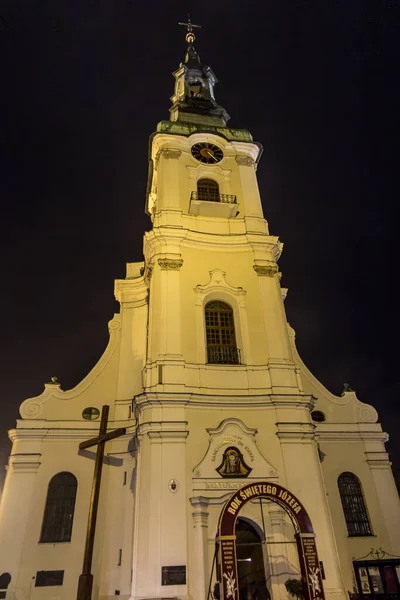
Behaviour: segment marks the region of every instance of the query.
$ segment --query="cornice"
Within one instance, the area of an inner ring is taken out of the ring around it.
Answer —
[[[379,442],[384,444],[388,439],[388,435],[381,431],[371,431],[361,426],[358,427],[357,424],[351,424],[343,423],[336,429],[321,431],[319,425],[317,426],[316,439],[320,442],[336,442],[343,443],[344,441],[349,442]]]
[[[285,441],[292,441],[296,442],[300,440],[314,440],[315,427],[312,423],[294,422],[280,422],[276,423],[278,430],[276,434],[280,440]]]
[[[182,227],[175,227],[171,228],[163,227],[161,228],[154,228],[150,231],[145,233],[145,254],[152,257],[158,253],[158,244],[162,244],[163,253],[167,252],[166,248],[170,247],[173,248],[185,247],[196,248],[209,248],[218,249],[229,252],[245,251],[258,253],[257,255],[265,257],[266,261],[269,255],[274,261],[278,260],[282,252],[283,245],[277,236],[263,235],[255,235],[250,233],[226,234],[218,234],[195,231]]]
[[[245,408],[250,411],[259,409],[261,407],[265,409],[269,408],[274,410],[278,407],[291,408],[300,408],[309,409],[313,404],[314,400],[312,396],[308,395],[294,395],[254,394],[240,395],[230,394],[222,395],[217,393],[213,394],[187,393],[151,392],[144,392],[134,398],[136,406],[141,410],[147,407],[169,407],[184,406],[188,408],[200,406],[216,409],[231,407],[234,409],[241,408]]]
[[[153,421],[151,422],[143,422],[138,428],[137,435],[139,439],[145,435],[147,435],[150,440],[156,441],[160,440],[171,441],[183,441],[188,437],[189,433],[187,428],[188,422],[186,421]]]
[[[369,452],[365,452],[367,462],[372,469],[390,469],[392,464],[386,451],[376,452]]]
[[[134,307],[138,307],[147,304],[148,298],[148,289],[143,276],[136,279],[115,280],[114,287],[114,294],[117,301],[121,303],[129,303]]]
[[[40,459],[42,454],[34,453],[19,453],[17,454],[11,454],[9,458],[8,465],[14,472],[19,473],[36,473],[41,463]]]
[[[189,436],[189,431],[148,431],[147,436],[152,440],[184,440]]]
[[[46,421],[46,428],[24,428],[14,429],[9,431],[9,437],[12,442],[22,441],[26,442],[49,441],[62,441],[71,440],[84,441],[84,440],[95,436],[98,432],[98,423],[96,429],[91,429],[61,428],[53,429],[48,427],[48,422]],[[127,433],[119,437],[117,441],[124,440],[130,440],[136,431],[136,425],[132,426],[127,425]],[[116,427],[115,423],[109,423],[109,429]]]

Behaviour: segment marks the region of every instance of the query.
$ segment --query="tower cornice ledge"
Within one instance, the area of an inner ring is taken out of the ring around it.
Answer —
[[[299,439],[304,440],[313,440],[315,437],[315,425],[311,423],[295,422],[291,422],[285,423],[279,422],[275,425],[277,425],[278,430],[276,434],[281,441],[298,441]]]
[[[277,395],[271,394],[244,394],[240,396],[232,394],[227,395],[207,394],[152,392],[145,392],[135,397],[135,403],[138,408],[166,406],[167,407],[175,407],[179,405],[188,407],[200,405],[218,409],[222,406],[226,407],[245,408],[250,411],[259,409],[260,407],[267,408],[286,407],[297,408],[302,407],[310,410],[314,406],[315,400],[312,395],[296,395],[290,394],[286,395],[282,394]]]
[[[277,261],[280,257],[284,246],[277,236],[271,236],[267,234],[252,234],[245,231],[236,234],[230,233],[215,233],[196,231],[183,227],[157,227],[145,234],[145,250],[146,260],[148,264],[157,253],[176,253],[180,247],[199,248],[212,248],[217,251],[254,253],[254,257],[258,264],[262,265]],[[198,218],[185,215],[188,220]]]
[[[136,279],[115,280],[114,289],[114,294],[117,301],[121,303],[129,303],[136,307],[142,306],[147,303],[148,295],[148,289],[143,276]]]

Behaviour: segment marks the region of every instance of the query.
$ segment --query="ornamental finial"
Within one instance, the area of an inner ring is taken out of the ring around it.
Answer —
[[[184,26],[187,27],[186,41],[190,44],[194,43],[195,37],[193,30],[195,28],[202,28],[200,27],[202,26],[191,23],[190,16],[190,14],[188,14],[188,21],[187,23],[183,22],[179,22],[178,25]]]

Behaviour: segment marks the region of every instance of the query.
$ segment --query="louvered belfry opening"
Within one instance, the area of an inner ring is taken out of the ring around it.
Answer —
[[[212,301],[207,303],[205,310],[207,349],[207,364],[240,364],[239,350],[236,346],[236,341],[233,312],[232,308],[227,304],[221,301]]]
[[[200,179],[197,184],[198,200],[201,201],[219,202],[220,200],[219,187],[217,182],[213,180],[209,179]]]
[[[372,535],[372,532],[360,482],[356,475],[350,472],[343,472],[338,479],[338,485],[342,504],[347,527],[349,536],[367,536]]]
[[[72,529],[77,489],[77,479],[72,473],[66,472],[60,472],[51,479],[48,488],[40,540],[41,543],[46,543],[67,542],[71,540]]]

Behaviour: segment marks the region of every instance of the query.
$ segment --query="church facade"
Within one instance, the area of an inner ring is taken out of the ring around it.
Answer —
[[[304,507],[309,517],[318,554],[313,598],[347,599],[350,592],[381,599],[400,592],[400,503],[385,445],[386,438],[374,408],[361,402],[348,386],[340,397],[330,393],[309,371],[297,353],[294,332],[287,322],[278,264],[283,244],[268,231],[257,183],[257,168],[263,149],[246,130],[228,128],[228,113],[215,101],[214,88],[217,80],[211,68],[201,65],[190,26],[186,58],[175,73],[175,87],[169,121],[161,121],[151,136],[146,211],[151,216],[152,229],[144,235],[144,261],[127,264],[126,279],[115,281],[115,295],[121,309],[109,323],[109,345],[91,372],[74,389],[63,391],[55,378],[46,385],[43,393],[22,403],[16,428],[9,433],[13,444],[0,509],[0,599],[71,600],[76,597],[83,556],[93,477],[95,449],[78,450],[79,443],[97,435],[102,405],[110,406],[109,429],[126,428],[126,433],[106,444],[92,568],[94,600],[172,598],[200,600],[222,598],[287,600],[286,580],[300,578],[303,552],[296,540],[296,514]],[[228,590],[221,565],[220,513],[233,502],[235,509],[235,577]],[[253,490],[242,505],[231,497],[247,489]]]

